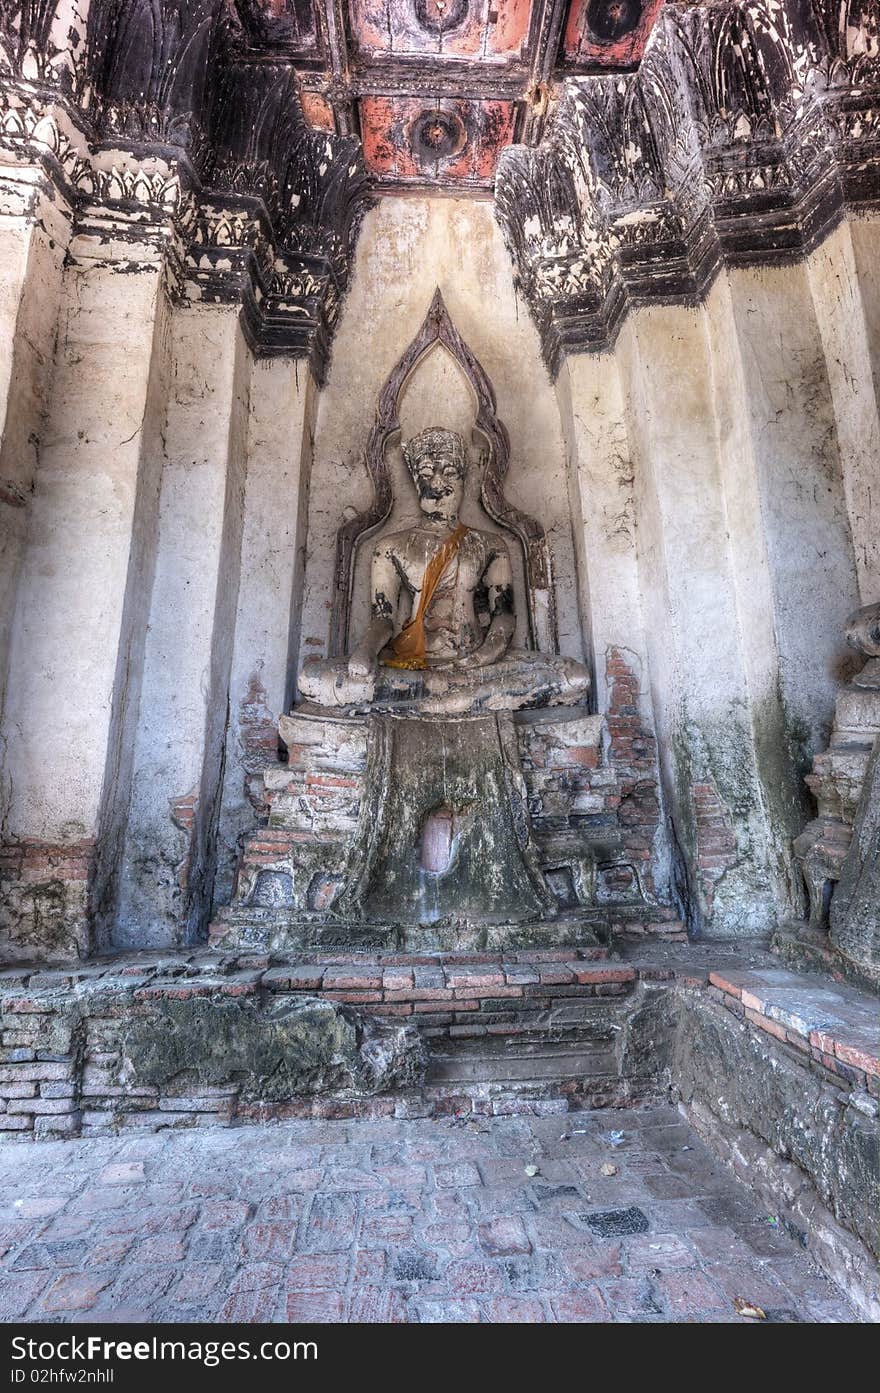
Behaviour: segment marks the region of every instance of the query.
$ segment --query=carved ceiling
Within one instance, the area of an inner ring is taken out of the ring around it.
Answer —
[[[243,330],[256,353],[306,356],[321,383],[364,215],[378,188],[490,191],[513,260],[515,281],[539,328],[548,365],[554,373],[566,354],[609,348],[629,307],[654,300],[696,302],[704,295],[720,267],[797,259],[812,250],[843,216],[880,207],[880,0],[380,0],[35,0],[0,0],[0,205],[82,234],[88,247],[130,245],[132,259],[161,257],[171,297],[241,303]]]
[[[562,78],[611,70],[630,71],[637,65],[664,0],[234,0],[242,26],[242,45],[248,59],[292,64],[300,82],[304,115],[314,128],[362,138],[365,162],[381,191],[418,187],[490,191],[501,150],[515,142],[534,144],[542,137],[548,107]]]

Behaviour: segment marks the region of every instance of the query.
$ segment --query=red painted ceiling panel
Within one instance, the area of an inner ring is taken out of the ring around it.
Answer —
[[[235,0],[250,46],[285,62],[302,63],[304,116],[314,128],[361,132],[367,164],[380,184],[487,188],[492,182],[501,150],[517,136],[533,142],[542,125],[529,117],[529,92],[556,88],[567,73],[604,69],[626,69],[639,62],[663,0],[563,0],[561,15],[552,0],[341,0]],[[546,52],[537,37],[558,33],[557,21],[563,32],[557,52]]]
[[[349,0],[350,28],[356,46],[372,56],[442,56],[486,62],[516,61],[523,55],[527,44],[533,0]]]
[[[500,152],[513,138],[516,111],[514,103],[507,101],[469,101],[465,99],[426,100],[412,97],[365,97],[360,104],[362,141],[367,164],[377,176],[396,182],[437,182],[447,185],[490,185]]]
[[[563,41],[564,59],[567,66],[590,67],[598,66],[619,68],[632,65],[640,60],[663,0],[572,0]]]
[[[335,123],[333,107],[326,97],[322,94],[308,91],[300,91],[300,98],[301,109],[306,120],[314,129],[326,130],[331,132],[335,130]]]

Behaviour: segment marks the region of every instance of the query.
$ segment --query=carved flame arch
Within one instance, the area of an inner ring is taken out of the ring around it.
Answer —
[[[453,324],[438,287],[420,329],[384,382],[364,459],[373,487],[373,499],[369,507],[338,528],[329,653],[334,658],[347,653],[354,568],[358,545],[389,518],[393,504],[393,489],[386,449],[400,433],[399,404],[406,382],[426,355],[439,343],[459,366],[471,387],[478,405],[472,433],[485,442],[480,493],[482,504],[490,518],[517,538],[523,552],[529,647],[544,653],[558,652],[556,613],[550,553],[545,531],[537,520],[513,506],[504,495],[504,482],[510,463],[509,433],[497,414],[495,394],[487,374]]]

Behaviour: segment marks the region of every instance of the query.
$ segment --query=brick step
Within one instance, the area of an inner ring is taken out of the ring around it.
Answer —
[[[612,1037],[614,1014],[635,989],[636,975],[630,967],[567,961],[523,966],[505,963],[494,968],[446,968],[427,977],[415,971],[415,980],[406,984],[386,973],[381,986],[370,990],[345,986],[334,990],[335,976],[324,976],[319,993],[382,1018],[403,1018],[417,1026],[427,1040],[440,1044],[492,1038],[542,1042],[548,1038],[579,1037],[582,1041]]]
[[[247,950],[223,950],[220,946],[201,951],[196,955],[201,961],[207,957],[226,964],[232,963],[241,968],[256,968],[284,964],[299,964],[325,967],[350,966],[375,967],[445,968],[458,966],[517,965],[571,961],[605,961],[610,957],[611,947],[602,944],[570,945],[509,950],[497,949],[450,951],[423,951],[419,952],[349,947],[317,946],[278,954]]]
[[[476,1048],[432,1051],[427,1074],[427,1083],[504,1083],[508,1084],[560,1082],[587,1078],[618,1079],[619,1072],[615,1050],[607,1042],[570,1042],[534,1041],[523,1045],[500,1044],[494,1048],[489,1044]]]
[[[498,1003],[490,999],[479,1003],[476,1011],[465,1013],[425,1012],[411,1018],[428,1040],[463,1042],[474,1039],[517,1037],[520,1042],[573,1039],[589,1040],[613,1038],[615,1008],[629,998],[632,989],[625,988],[620,997],[612,999],[589,995],[513,1003],[514,1010],[498,1011]]]

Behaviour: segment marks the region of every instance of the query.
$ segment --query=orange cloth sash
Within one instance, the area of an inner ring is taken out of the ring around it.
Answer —
[[[438,585],[449,563],[458,552],[461,542],[469,529],[460,523],[455,530],[438,548],[427,564],[424,575],[418,607],[415,614],[384,652],[390,656],[384,656],[381,660],[385,666],[400,669],[420,670],[426,668],[426,652],[425,617]]]

